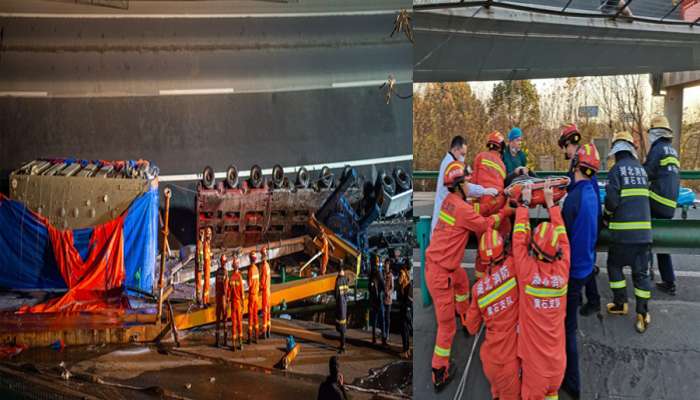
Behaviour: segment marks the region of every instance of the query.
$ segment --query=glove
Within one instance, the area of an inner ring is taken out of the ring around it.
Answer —
[[[485,188],[483,192],[485,194],[483,195],[494,196],[498,195],[498,190],[494,188]]]
[[[468,186],[468,191],[467,195],[470,197],[478,198],[482,196],[486,190],[480,185],[469,183]]]

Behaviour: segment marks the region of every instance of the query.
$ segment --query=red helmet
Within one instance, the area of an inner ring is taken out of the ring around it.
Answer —
[[[443,184],[448,187],[454,186],[460,183],[466,179],[468,172],[465,167],[465,163],[458,161],[451,161],[448,165],[444,173],[444,179]]]
[[[255,251],[251,251],[249,254],[250,261],[251,263],[255,263],[257,260],[257,255]]]
[[[568,143],[577,144],[581,140],[581,136],[576,125],[572,123],[565,125],[560,134],[560,137],[558,141],[559,148],[564,148]]]
[[[500,150],[504,147],[505,141],[504,136],[498,131],[493,131],[488,135],[487,142],[487,146],[489,149]]]
[[[533,235],[532,246],[539,259],[544,261],[551,262],[556,258],[561,255],[561,251],[559,247],[559,243],[558,239],[560,234],[566,234],[565,228],[562,226],[556,226],[549,222],[541,222],[535,229]]]
[[[586,144],[579,147],[576,154],[576,164],[586,176],[590,177],[597,172],[600,168],[600,157],[596,147],[594,144]]]
[[[227,258],[225,254],[221,254],[220,258],[220,262],[222,266],[223,265],[227,262]]]
[[[505,250],[503,238],[498,231],[489,227],[481,237],[478,249],[480,259],[488,262],[492,264],[499,264],[505,257]]]

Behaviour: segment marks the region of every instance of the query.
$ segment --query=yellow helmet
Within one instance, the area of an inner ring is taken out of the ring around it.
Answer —
[[[652,117],[650,129],[659,128],[665,129],[669,131],[672,131],[668,120],[665,116],[661,115],[658,115],[653,118]]]
[[[613,145],[616,141],[622,140],[626,141],[634,145],[634,140],[631,134],[627,131],[619,131],[621,132],[616,132],[613,136],[612,141]]]

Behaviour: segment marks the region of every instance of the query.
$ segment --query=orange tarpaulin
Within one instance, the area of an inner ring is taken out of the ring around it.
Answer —
[[[99,311],[110,309],[122,310],[128,307],[128,299],[124,296],[123,287],[125,276],[123,236],[124,214],[115,219],[95,227],[90,239],[89,253],[84,261],[74,245],[73,230],[62,231],[54,227],[46,221],[49,236],[55,259],[68,290],[63,296],[34,306],[23,306],[17,313],[47,313],[93,311]]]

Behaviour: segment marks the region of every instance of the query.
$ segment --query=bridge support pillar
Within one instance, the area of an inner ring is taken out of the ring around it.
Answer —
[[[683,102],[683,86],[679,86],[666,87],[666,94],[664,100],[664,113],[668,119],[672,130],[673,130],[674,134],[673,144],[676,150],[680,152],[680,143],[682,122]]]

